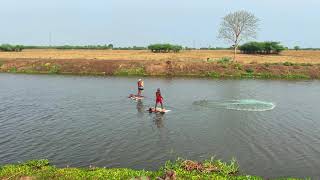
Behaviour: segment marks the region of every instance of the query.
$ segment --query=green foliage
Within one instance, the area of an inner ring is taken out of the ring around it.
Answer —
[[[162,167],[158,170],[154,171],[137,170],[122,168],[98,168],[94,167],[90,168],[59,168],[49,165],[49,160],[34,160],[15,165],[7,165],[0,167],[0,179],[19,179],[23,177],[27,177],[34,179],[105,179],[109,180],[128,179],[156,179],[159,177],[163,177],[166,172],[170,171],[174,171],[177,179],[203,179],[234,180],[262,180],[262,178],[248,175],[240,175],[238,171],[239,169],[238,163],[233,159],[229,164],[212,158],[201,163],[189,161],[195,165],[201,164],[202,170],[194,169],[186,170],[186,160],[180,159],[173,161],[167,161],[164,167]],[[284,180],[289,180],[294,178],[280,178]],[[211,172],[210,169],[216,169]]]
[[[246,72],[251,74],[252,72],[253,74],[254,70],[250,68],[246,68],[245,70]]]
[[[208,72],[207,75],[208,77],[217,78],[221,77],[222,76],[218,73],[213,71],[212,72]]]
[[[232,58],[228,57],[223,57],[219,59],[218,58],[217,63],[223,64],[226,63],[230,63],[232,60]]]
[[[135,46],[131,47],[115,47],[112,49],[117,50],[147,50],[147,48],[145,47],[138,46]]]
[[[177,45],[165,44],[153,44],[148,46],[148,49],[155,53],[167,53],[172,52],[176,53],[181,51],[183,49],[182,46]]]
[[[46,159],[43,159],[39,160],[31,160],[26,162],[25,165],[26,165],[33,168],[39,168],[37,169],[44,167],[44,166],[48,166],[49,165],[49,161]]]
[[[235,63],[234,65],[235,69],[240,70],[244,69],[243,68],[243,65],[239,63]]]
[[[50,47],[48,48],[60,49],[65,50],[80,49],[96,50],[101,50],[112,49],[113,47],[113,45],[112,44],[106,45],[106,44],[104,45],[93,45],[77,46],[70,45],[56,46]]]
[[[296,65],[294,63],[290,62],[284,62],[283,65],[286,66],[291,66]]]
[[[247,54],[278,54],[282,51],[285,50],[285,47],[283,46],[278,42],[271,42],[267,41],[265,42],[249,42],[244,44],[240,46],[239,45],[239,49],[242,53]]]
[[[13,52],[11,51],[20,52],[24,49],[24,46],[20,45],[13,45],[7,44],[3,44],[1,45],[0,46],[0,51],[6,51],[11,52],[9,51]]]
[[[11,67],[8,72],[13,73],[17,73],[17,68],[15,67]]]
[[[143,67],[138,67],[136,68],[121,68],[115,71],[114,75],[123,76],[143,76],[145,75],[145,71]]]
[[[55,74],[59,73],[60,69],[60,66],[58,65],[53,65],[49,67],[49,73],[51,74]]]

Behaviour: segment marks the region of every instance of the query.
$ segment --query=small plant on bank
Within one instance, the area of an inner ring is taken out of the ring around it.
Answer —
[[[209,77],[214,78],[218,78],[222,76],[218,73],[213,71],[212,72],[208,72],[207,75]]]
[[[8,72],[13,73],[17,73],[17,68],[15,67],[11,67]]]
[[[218,58],[217,63],[222,64],[228,63],[232,62],[232,59],[229,57],[223,57],[219,59]]]
[[[136,68],[121,68],[115,71],[114,75],[127,76],[143,76],[145,75],[145,71],[143,67],[138,67]]]
[[[255,71],[254,70],[250,68],[246,68],[245,71],[250,74],[251,74]]]
[[[234,66],[234,68],[238,70],[242,70],[243,69],[243,65],[239,63],[235,63]]]
[[[49,73],[51,74],[55,74],[59,73],[60,69],[60,66],[58,65],[54,65],[49,68]]]
[[[283,65],[286,66],[291,66],[296,65],[294,63],[290,62],[284,62]]]

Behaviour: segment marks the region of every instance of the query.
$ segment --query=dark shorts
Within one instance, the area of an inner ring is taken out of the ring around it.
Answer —
[[[143,87],[139,87],[138,90],[142,90],[141,91],[145,89]]]

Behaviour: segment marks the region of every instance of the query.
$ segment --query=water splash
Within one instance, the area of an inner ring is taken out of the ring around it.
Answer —
[[[212,108],[220,108],[233,110],[244,111],[266,111],[274,109],[276,106],[275,104],[271,102],[267,102],[251,99],[240,99],[242,100],[237,100],[219,101],[220,102],[215,101],[205,100],[196,101],[192,104],[194,105],[203,106],[203,107]]]

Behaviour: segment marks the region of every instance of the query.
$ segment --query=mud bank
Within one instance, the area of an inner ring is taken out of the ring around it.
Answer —
[[[199,61],[201,62],[173,61],[157,61],[141,60],[137,61],[127,60],[84,60],[57,59],[53,60],[49,59],[40,59],[36,60],[22,59],[11,59],[6,60],[0,60],[0,72],[19,73],[42,74],[65,74],[88,75],[107,75],[130,76],[186,76],[201,77],[224,78],[261,78],[270,79],[274,78],[287,79],[320,79],[320,64],[292,63],[288,62],[282,63],[253,63],[247,64],[235,62],[230,62],[224,63]]]

